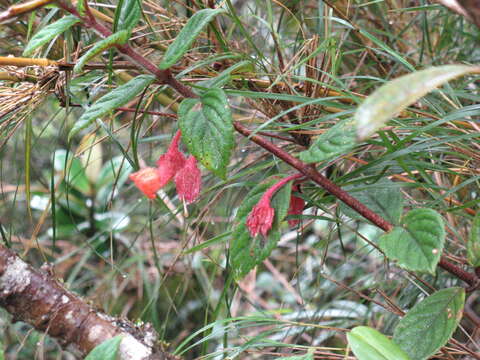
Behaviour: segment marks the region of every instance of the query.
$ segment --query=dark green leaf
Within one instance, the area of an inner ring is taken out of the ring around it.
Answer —
[[[116,9],[115,14],[115,27],[116,31],[122,30],[126,30],[129,35],[130,35],[133,29],[138,23],[141,17],[141,6],[139,0],[120,0]]]
[[[53,39],[64,32],[75,24],[81,21],[78,18],[72,15],[69,15],[51,24],[46,26],[36,33],[31,39],[25,48],[23,52],[23,56],[30,56],[35,50]]]
[[[335,125],[326,132],[317,138],[310,148],[300,153],[299,156],[302,161],[309,163],[318,162],[330,159],[336,156],[344,155],[354,147],[356,143],[356,132],[353,120],[349,119]]]
[[[116,360],[118,351],[122,338],[121,334],[117,336],[103,342],[99,345],[94,348],[87,356],[84,360]]]
[[[129,36],[129,32],[126,30],[121,30],[98,42],[83,55],[77,62],[73,70],[75,74],[82,71],[84,66],[88,61],[102,52],[107,49],[118,44],[119,45],[125,44],[128,40]]]
[[[413,209],[402,218],[402,226],[397,226],[390,232],[381,236],[379,245],[389,259],[397,261],[399,266],[408,270],[413,271],[428,272],[434,274],[437,265],[440,259],[443,250],[445,238],[444,222],[440,214],[431,209]]]
[[[231,263],[235,279],[239,280],[249,273],[255,266],[263,262],[275,248],[281,236],[280,227],[281,221],[286,217],[290,201],[291,183],[285,186],[273,196],[271,204],[275,211],[274,221],[266,239],[259,235],[255,238],[251,237],[246,225],[247,216],[260,199],[265,191],[278,180],[272,180],[265,184],[258,185],[249,192],[246,196],[236,215],[235,223],[236,227],[232,236],[230,248]]]
[[[173,43],[169,46],[159,66],[160,69],[167,69],[178,61],[187,51],[206,25],[216,16],[221,13],[226,12],[221,9],[204,9],[195,13],[189,20],[175,39]]]
[[[438,291],[417,304],[401,319],[394,332],[393,341],[399,345],[413,360],[421,360],[426,359],[435,353],[441,347],[445,345],[450,338],[457,327],[462,316],[465,297],[465,290],[456,286]]]
[[[178,113],[179,119],[179,125],[182,132],[182,139],[191,154],[195,156],[205,167],[220,177],[225,179],[227,169],[234,145],[234,131],[232,123],[232,116],[228,102],[224,93],[221,89],[212,89],[204,93],[200,99],[184,99],[180,105]]]
[[[410,359],[406,353],[395,343],[384,335],[376,330],[372,328],[364,326],[358,326],[347,333],[347,337],[348,343],[356,357],[360,360],[408,360]]]
[[[389,221],[394,224],[398,224],[403,211],[403,197],[400,188],[397,184],[392,182],[387,179],[384,179],[374,184],[366,186],[362,185],[346,189],[349,193],[366,206]],[[341,201],[338,209],[351,218],[356,220],[367,221],[366,219]]]
[[[127,103],[140,93],[155,80],[155,76],[145,75],[141,75],[134,78],[127,83],[120,86],[102,97],[86,110],[84,114],[77,120],[69,134],[69,140],[80,131],[89,126],[92,122],[113,110]]]
[[[480,66],[454,65],[443,65],[445,66],[433,67],[403,76],[388,82],[380,87],[369,96],[357,110],[354,116],[357,130],[357,135],[360,140],[366,139],[384,125],[388,120],[431,91],[441,85],[455,78],[471,73],[480,73]]]
[[[473,220],[467,245],[467,254],[468,260],[471,265],[476,267],[480,266],[480,212],[478,212]]]

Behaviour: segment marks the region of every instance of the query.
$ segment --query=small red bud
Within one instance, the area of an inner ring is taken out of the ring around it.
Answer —
[[[259,232],[265,237],[270,229],[271,229],[274,217],[274,210],[270,204],[270,196],[264,196],[260,200],[253,208],[249,214],[247,218],[246,224],[252,237],[256,237]]]
[[[148,198],[153,199],[156,197],[156,193],[161,187],[162,182],[158,172],[156,168],[146,167],[134,173],[130,174],[129,178],[133,181],[140,191],[142,191]]]
[[[174,180],[176,185],[177,193],[180,199],[184,200],[188,203],[192,203],[196,200],[200,193],[201,185],[201,172],[198,167],[196,158],[193,156],[189,156],[185,162],[184,166],[176,173]]]

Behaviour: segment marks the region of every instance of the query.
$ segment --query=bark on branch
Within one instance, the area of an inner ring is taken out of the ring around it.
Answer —
[[[35,269],[22,260],[12,251],[0,244],[0,305],[13,315],[13,321],[22,321],[30,324],[38,330],[43,331],[58,339],[62,345],[72,347],[84,355],[104,341],[117,335],[123,335],[119,350],[119,357],[123,360],[158,360],[177,359],[174,356],[167,354],[161,350],[157,343],[157,334],[153,329],[147,326],[140,328],[127,321],[110,317],[89,305],[85,301],[68,290],[47,271]]]

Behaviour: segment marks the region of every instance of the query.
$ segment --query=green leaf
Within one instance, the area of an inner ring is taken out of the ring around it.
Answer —
[[[78,158],[73,157],[72,153],[62,149],[55,151],[54,158],[54,167],[55,171],[60,172],[65,174],[64,180],[72,187],[73,187],[85,195],[89,195],[91,192],[91,188],[83,166]]]
[[[394,224],[398,224],[403,211],[403,197],[400,188],[397,184],[392,182],[387,179],[382,179],[374,184],[366,186],[367,185],[361,185],[345,189],[358,200],[373,211]],[[353,219],[363,221],[367,221],[366,219],[348,206],[341,202],[340,201],[339,208],[341,212]]]
[[[78,0],[76,8],[79,14],[79,15],[83,17],[86,13],[86,6],[88,6],[89,5],[85,2],[89,0]]]
[[[51,24],[46,26],[36,33],[31,39],[25,48],[23,52],[23,56],[30,56],[35,50],[48,42],[64,32],[75,24],[81,21],[78,18],[72,15],[69,15]]]
[[[105,206],[114,198],[118,195],[120,189],[124,184],[128,178],[128,176],[133,170],[131,164],[122,156],[118,156],[105,163],[101,170],[96,183],[96,191],[97,195],[96,200],[100,206]]]
[[[139,0],[120,0],[116,8],[115,12],[115,16],[114,29],[119,30],[126,30],[129,35],[127,36],[129,37],[133,29],[138,23],[141,17],[141,6]]]
[[[212,89],[205,92],[200,99],[184,99],[180,105],[178,113],[179,119],[179,125],[182,132],[182,139],[186,145],[190,153],[196,157],[205,167],[221,178],[225,179],[227,168],[234,146],[234,131],[232,123],[232,116],[229,105],[224,92],[220,89]]]
[[[335,125],[326,132],[318,137],[308,150],[303,151],[299,154],[299,158],[306,163],[311,163],[323,161],[346,153],[352,149],[356,144],[356,131],[353,119],[348,119]]]
[[[390,81],[383,85],[371,94],[358,108],[354,117],[357,129],[357,137],[361,140],[366,139],[384,125],[388,120],[425,95],[434,89],[443,84],[458,77],[471,73],[480,73],[480,66],[454,65],[444,65],[446,66],[432,67],[406,75]]]
[[[476,267],[480,266],[480,212],[478,212],[473,220],[467,245],[467,256],[468,260],[471,265]]]
[[[406,353],[395,343],[383,334],[372,328],[364,326],[358,326],[347,333],[347,337],[348,343],[356,357],[360,360],[408,360],[410,359]]]
[[[216,88],[216,87],[220,88],[224,85],[228,83],[232,78],[236,74],[249,71],[253,72],[254,68],[251,61],[245,60],[237,63],[226,69],[215,77],[197,83],[197,85],[202,87],[209,88]]]
[[[89,126],[92,122],[113,110],[127,103],[140,93],[147,87],[154,82],[155,78],[154,76],[146,75],[141,75],[134,78],[125,84],[122,85],[100,98],[91,106],[84,113],[77,121],[74,125],[69,134],[69,140],[81,130]]]
[[[118,350],[122,339],[122,335],[118,335],[103,342],[99,345],[94,348],[87,356],[84,360],[115,360],[117,357]]]
[[[160,69],[167,69],[178,61],[187,51],[206,25],[217,15],[226,11],[222,9],[204,9],[195,13],[189,20],[172,43],[168,48],[159,66]]]
[[[379,245],[389,259],[398,261],[399,266],[408,270],[413,271],[428,272],[433,274],[442,254],[445,238],[444,222],[440,214],[431,209],[422,208],[409,211],[402,219],[402,226],[397,226],[390,232],[381,236]]]
[[[83,69],[84,65],[91,59],[110,47],[117,45],[121,45],[125,44],[128,40],[129,36],[129,32],[126,30],[121,30],[98,42],[83,55],[77,62],[77,63],[73,69],[74,73],[80,73]]]
[[[273,196],[271,204],[275,211],[274,221],[266,239],[259,235],[255,238],[252,238],[246,226],[246,220],[248,215],[252,209],[258,202],[267,189],[277,182],[277,178],[266,183],[257,185],[246,196],[236,215],[236,227],[232,236],[230,248],[231,264],[234,274],[235,280],[240,280],[246,275],[257,265],[263,262],[275,248],[281,236],[280,227],[282,220],[286,217],[290,202],[291,182],[287,185],[283,187]]]
[[[462,316],[465,297],[465,292],[463,288],[457,287],[454,287],[438,291],[417,304],[401,319],[394,332],[393,341],[399,345],[413,360],[421,360],[426,359],[447,343],[458,325]]]

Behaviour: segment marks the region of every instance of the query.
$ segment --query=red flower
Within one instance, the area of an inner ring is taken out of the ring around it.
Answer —
[[[185,164],[186,159],[182,152],[179,151],[179,143],[181,132],[177,131],[166,153],[160,157],[157,162],[158,170],[160,178],[161,187],[165,186]]]
[[[303,199],[292,194],[290,200],[290,207],[289,205],[288,215],[301,215],[305,206],[305,202]],[[298,219],[292,219],[287,221],[290,227],[294,227],[301,221]],[[298,191],[299,189],[298,185],[294,185],[293,187],[292,185],[292,191]]]
[[[248,228],[250,233],[254,238],[260,232],[265,237],[270,229],[271,229],[274,217],[274,210],[271,206],[270,202],[273,195],[282,187],[290,181],[302,178],[303,174],[294,174],[281,180],[266,190],[258,203],[253,208],[247,218],[246,225]]]
[[[176,185],[177,193],[180,199],[184,200],[188,203],[193,203],[199,195],[201,187],[201,174],[200,170],[197,165],[197,159],[193,156],[189,156],[184,165],[176,174],[174,180]]]
[[[156,193],[162,186],[162,182],[158,172],[156,168],[146,167],[134,173],[130,174],[129,178],[133,181],[138,188],[149,198],[152,199],[156,197]]]
[[[254,206],[252,210],[249,214],[247,218],[246,224],[252,237],[256,237],[259,232],[265,237],[270,229],[271,229],[274,217],[274,210],[270,204],[270,195],[268,190],[262,197],[258,203]]]

